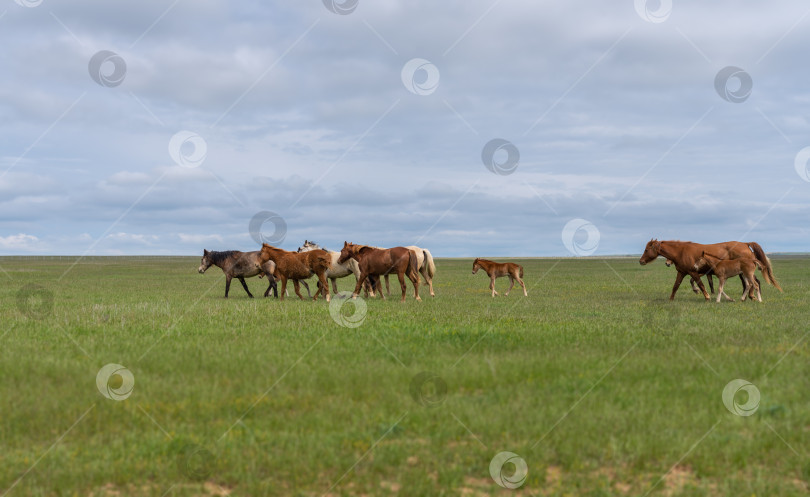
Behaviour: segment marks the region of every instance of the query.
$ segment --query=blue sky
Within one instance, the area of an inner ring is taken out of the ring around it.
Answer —
[[[307,238],[336,249],[345,240],[382,246],[420,244],[440,256],[540,256],[638,254],[651,237],[712,242],[728,240],[757,241],[769,251],[808,251],[810,112],[810,72],[805,59],[810,41],[810,5],[795,0],[764,6],[761,2],[595,1],[305,1],[297,2],[190,0],[89,1],[9,0],[0,6],[2,147],[0,159],[0,254],[198,254],[203,248],[252,250],[261,238],[293,250]]]

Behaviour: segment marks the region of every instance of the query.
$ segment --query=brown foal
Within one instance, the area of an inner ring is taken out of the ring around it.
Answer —
[[[484,269],[491,279],[490,287],[493,297],[499,294],[495,289],[495,280],[499,277],[508,276],[510,280],[510,284],[509,289],[504,293],[507,297],[514,286],[515,280],[523,287],[524,296],[527,296],[527,291],[524,283],[522,279],[523,273],[523,267],[514,263],[499,263],[489,260],[476,258],[473,264],[472,274],[476,274],[479,269]]]

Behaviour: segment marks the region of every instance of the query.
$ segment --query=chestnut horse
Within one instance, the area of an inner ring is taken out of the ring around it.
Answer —
[[[706,262],[695,267],[703,252],[707,251],[723,259],[756,259],[762,267],[761,271],[766,281],[782,292],[781,287],[774,277],[771,264],[763,249],[755,242],[746,243],[734,241],[705,245],[692,242],[672,241],[659,241],[653,238],[647,244],[639,262],[642,266],[652,261],[660,255],[673,262],[678,272],[669,300],[674,300],[675,295],[684,277],[688,275],[696,281],[706,300],[711,299],[699,277],[712,270],[711,265]]]
[[[510,280],[510,284],[509,289],[505,292],[505,296],[508,296],[513,287],[516,279],[524,290],[524,296],[527,296],[527,291],[524,283],[522,279],[523,275],[523,266],[513,263],[499,263],[489,260],[476,258],[473,264],[472,274],[476,274],[479,269],[484,269],[490,278],[490,288],[492,292],[492,298],[499,294],[495,289],[495,280],[499,277],[508,276]]]
[[[260,251],[246,252],[234,251],[209,251],[204,249],[204,253],[198,271],[202,275],[212,264],[222,269],[226,276],[225,298],[228,298],[231,280],[235,277],[239,280],[249,297],[254,298],[244,281],[245,277],[261,276],[266,275],[268,279],[269,285],[263,296],[268,297],[271,288],[277,298],[277,286],[274,276],[277,267],[274,262],[262,257]]]
[[[284,299],[288,279],[293,279],[295,293],[303,300],[299,290],[299,280],[307,279],[313,275],[317,276],[321,287],[315,292],[313,300],[317,300],[319,294],[323,292],[326,302],[330,301],[329,289],[326,279],[326,273],[330,266],[331,260],[328,253],[322,250],[314,250],[300,253],[296,252],[291,252],[263,243],[261,251],[262,256],[276,263],[276,271],[282,282],[280,301]]]
[[[386,298],[379,285],[379,277],[392,273],[397,273],[401,288],[401,302],[406,301],[406,286],[404,278],[406,274],[411,281],[414,288],[414,296],[417,301],[421,301],[419,294],[419,285],[418,260],[415,252],[404,247],[396,247],[388,249],[381,249],[345,242],[340,254],[339,263],[344,263],[350,259],[357,260],[360,270],[360,277],[351,298],[356,299],[362,286],[366,279],[372,277],[377,280],[377,287],[382,298]]]
[[[757,300],[762,303],[762,301],[759,283],[755,280],[755,272],[757,268],[762,269],[761,263],[755,259],[744,258],[734,259],[722,259],[704,251],[695,266],[701,266],[707,263],[711,266],[714,273],[718,278],[719,282],[718,293],[716,303],[720,302],[721,296],[725,296],[729,301],[735,301],[724,292],[724,286],[727,279],[738,275],[743,278],[744,287],[741,301],[745,301],[749,291],[755,291]]]

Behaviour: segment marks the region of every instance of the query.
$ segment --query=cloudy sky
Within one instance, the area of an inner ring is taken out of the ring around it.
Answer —
[[[808,251],[810,202],[810,89],[806,50],[810,43],[810,6],[805,2],[622,0],[307,1],[143,0],[3,0],[0,6],[2,147],[0,159],[0,254],[198,254],[203,248],[252,250],[261,238],[291,250],[309,238],[335,249],[345,240],[384,246],[420,244],[440,256],[537,256],[639,253],[651,237],[709,242],[729,240],[758,241],[769,251]]]

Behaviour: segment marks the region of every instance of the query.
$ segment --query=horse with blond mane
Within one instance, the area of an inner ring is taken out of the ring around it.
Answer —
[[[379,277],[392,273],[396,273],[398,277],[402,291],[401,302],[405,302],[407,289],[404,279],[406,274],[414,286],[414,296],[417,301],[421,301],[419,294],[419,278],[416,252],[403,247],[395,247],[388,249],[382,249],[345,242],[338,261],[343,264],[350,259],[357,260],[361,273],[351,297],[355,300],[363,284],[369,277],[377,278],[379,284]],[[381,298],[385,299],[385,295],[380,291]]]

